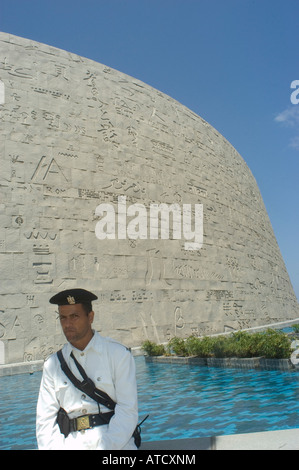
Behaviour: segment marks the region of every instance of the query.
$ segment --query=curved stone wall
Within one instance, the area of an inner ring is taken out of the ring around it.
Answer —
[[[146,339],[162,342],[175,335],[208,334],[272,323],[298,317],[298,305],[255,180],[238,152],[209,124],[175,100],[141,82],[108,67],[65,51],[7,34],[0,33],[1,59],[0,73],[1,151],[0,252],[1,272],[0,340],[2,344],[1,362],[5,363],[42,359],[64,343],[55,309],[47,300],[57,291],[72,287],[83,287],[96,293],[100,299],[94,303],[96,329],[130,346],[139,345]],[[170,232],[168,237],[145,220],[151,209],[162,203],[168,209],[175,208],[183,214],[183,207],[191,207],[189,234],[194,234],[191,249],[182,223],[180,235],[174,230],[175,212],[164,212],[162,219],[169,215]],[[103,240],[96,237],[96,227],[101,227]],[[107,213],[95,209],[106,203]],[[199,234],[203,215],[203,239]],[[107,218],[108,208],[114,220]]]

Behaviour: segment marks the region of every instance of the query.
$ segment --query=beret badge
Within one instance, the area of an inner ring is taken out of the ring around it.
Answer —
[[[73,296],[69,295],[67,298],[68,303],[69,305],[73,305],[77,302],[75,302],[75,298]]]

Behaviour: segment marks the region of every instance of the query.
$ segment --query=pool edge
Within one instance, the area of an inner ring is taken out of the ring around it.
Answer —
[[[198,438],[152,441],[144,442],[140,449],[143,450],[172,450],[176,451],[181,450],[299,450],[299,428],[280,430],[242,434],[226,435]]]

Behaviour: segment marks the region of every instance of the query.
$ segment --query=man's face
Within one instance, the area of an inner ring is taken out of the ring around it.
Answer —
[[[82,305],[83,304],[75,304],[73,305],[67,305],[59,306],[59,316],[64,335],[69,342],[74,345],[85,340],[89,339],[92,332],[91,326],[93,321],[94,316],[94,312],[92,311],[87,314],[86,313]]]

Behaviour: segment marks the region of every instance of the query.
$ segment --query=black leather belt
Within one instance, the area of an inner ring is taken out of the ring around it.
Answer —
[[[104,425],[109,423],[111,419],[114,414],[114,411],[111,412],[95,414],[93,414],[83,415],[76,418],[72,419],[69,420],[70,428],[70,432],[80,431],[92,428],[96,426],[99,426]]]

